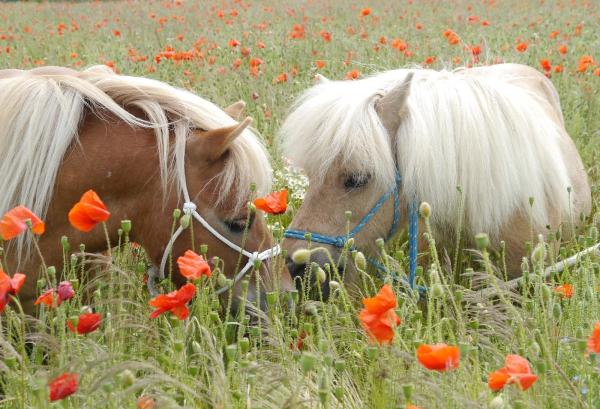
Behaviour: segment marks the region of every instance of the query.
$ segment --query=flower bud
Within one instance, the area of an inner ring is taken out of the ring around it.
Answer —
[[[174,220],[178,220],[181,216],[182,211],[180,210],[182,209],[175,209],[173,212],[173,218]]]
[[[410,402],[412,399],[414,389],[414,385],[412,384],[404,384],[403,386],[402,384],[402,389],[404,397],[404,399],[408,402]]]
[[[63,235],[61,238],[61,244],[64,252],[68,253],[70,252],[70,244],[67,236]]]
[[[354,259],[356,267],[360,270],[366,270],[367,264],[366,258],[364,254],[362,252],[358,251],[356,251]]]
[[[327,278],[327,276],[324,270],[320,267],[318,267],[315,272],[315,277],[318,283],[321,284],[325,282]]]
[[[489,238],[487,234],[485,233],[478,233],[475,237],[475,242],[477,247],[481,252],[489,247]]]
[[[431,207],[429,203],[427,202],[422,202],[419,207],[419,213],[422,218],[426,219],[430,217],[431,211]]]
[[[532,262],[537,264],[541,263],[546,259],[547,253],[545,244],[542,242],[543,243],[538,243],[533,250],[531,254],[531,256]]]
[[[557,321],[559,321],[562,315],[562,309],[559,303],[554,303],[552,311],[553,318]]]
[[[332,293],[337,290],[341,288],[340,283],[334,280],[330,280],[332,281],[329,281],[329,286],[330,290]]]
[[[539,290],[540,290],[541,297],[544,303],[548,303],[551,298],[552,294],[552,293],[551,289],[545,284],[543,282],[540,286]]]
[[[437,283],[436,283],[432,285],[431,290],[431,295],[433,299],[441,298],[444,294],[444,290],[441,284]]]
[[[300,358],[300,364],[302,369],[304,373],[307,373],[311,371],[315,368],[317,362],[317,358],[316,356],[312,354],[307,352],[303,352]]]
[[[181,217],[180,221],[180,225],[183,229],[187,229],[190,226],[191,222],[191,215],[187,214],[185,214]]]
[[[127,388],[131,386],[132,386],[135,381],[135,376],[131,370],[127,369],[125,370],[119,374],[119,381],[122,387],[123,388]]]
[[[502,395],[498,395],[491,400],[490,405],[490,409],[503,409],[504,407],[504,401]]]
[[[296,264],[298,265],[307,264],[310,258],[311,252],[311,251],[305,248],[303,248],[296,250],[292,255],[292,261]]]
[[[349,249],[353,249],[355,245],[355,239],[352,237],[351,237],[347,240],[346,245],[346,247]]]
[[[375,243],[379,250],[380,248],[380,250],[384,249],[385,243],[384,239],[383,238],[380,238],[376,239]]]

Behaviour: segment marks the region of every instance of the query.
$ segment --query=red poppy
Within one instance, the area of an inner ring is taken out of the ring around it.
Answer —
[[[588,339],[587,346],[587,351],[590,353],[600,354],[600,322],[596,322],[593,330],[592,333]]]
[[[562,298],[571,298],[573,295],[573,287],[571,284],[565,283],[554,288],[554,292],[560,296]]]
[[[552,66],[548,59],[541,59],[540,62],[540,64],[543,70],[547,72],[551,71],[552,67]]]
[[[520,43],[518,43],[515,48],[517,50],[515,51],[521,52],[521,53],[526,51],[528,47],[528,45],[526,43],[522,42]]]
[[[331,33],[325,30],[322,30],[320,33],[321,36],[325,42],[330,42],[332,38],[332,37]]]
[[[315,63],[315,65],[317,69],[321,69],[325,67],[326,63],[325,61],[321,60],[316,60]]]
[[[83,232],[90,232],[99,222],[105,222],[110,217],[110,213],[95,191],[89,189],[81,198],[79,202],[75,204],[68,214],[68,218],[72,226]]]
[[[564,45],[560,45],[558,48],[559,53],[564,55],[566,54],[568,50],[566,45],[562,44]]]
[[[44,304],[50,307],[60,305],[61,301],[56,292],[55,289],[48,289],[37,298],[34,304],[35,305]]]
[[[356,69],[355,69],[346,73],[346,79],[351,80],[355,80],[359,78],[360,76],[360,71]]]
[[[276,77],[273,82],[276,83],[284,83],[288,81],[288,74],[285,72],[283,72]]]
[[[184,255],[178,258],[177,262],[181,275],[182,275],[189,280],[196,280],[203,276],[210,277],[212,273],[209,265],[204,258],[200,255],[191,250],[187,250]]]
[[[12,278],[9,276],[0,268],[0,313],[4,311],[5,306],[7,305],[10,300],[8,296],[11,295],[16,296],[24,283],[26,276],[20,273],[16,273]]]
[[[377,341],[381,344],[386,343],[391,343],[395,333],[394,328],[400,324],[400,319],[395,312],[395,308],[397,304],[395,296],[390,286],[386,284],[381,289],[375,297],[370,298],[366,298],[362,300],[364,307],[359,314],[359,318],[362,327],[369,335],[373,341]]]
[[[18,206],[6,212],[0,221],[0,234],[3,240],[9,240],[14,238],[28,229],[27,222],[31,222],[31,229],[34,234],[40,235],[44,233],[45,229],[45,224],[29,209],[23,206]]]
[[[586,72],[589,67],[594,65],[595,63],[594,59],[590,56],[588,55],[584,55],[579,59],[578,64],[577,72]]]
[[[447,40],[450,45],[455,45],[459,43],[460,39],[457,34],[453,31],[449,29],[443,33]]]
[[[497,391],[503,389],[506,384],[518,384],[522,390],[526,390],[534,384],[537,380],[537,376],[531,373],[529,362],[524,358],[518,355],[508,355],[505,359],[505,366],[490,374],[488,381],[488,385],[492,391]]]
[[[137,400],[137,401],[136,405],[138,409],[153,409],[156,407],[156,403],[154,399],[148,396],[140,396]]]
[[[458,368],[460,356],[460,350],[455,346],[449,346],[443,343],[433,345],[423,344],[419,346],[416,352],[418,360],[424,367],[431,370],[444,371]]]
[[[424,64],[427,65],[431,65],[434,61],[435,63],[436,58],[435,56],[429,56],[424,60]]]
[[[363,8],[360,12],[360,16],[362,16],[362,17],[370,15],[372,10],[370,9],[372,8]]]
[[[182,320],[188,317],[189,311],[186,305],[193,297],[196,291],[196,287],[191,282],[183,286],[178,290],[165,294],[160,294],[149,301],[148,304],[156,308],[150,315],[151,318],[156,318],[160,315],[167,312],[171,312],[178,318]]]
[[[48,385],[50,393],[50,401],[55,401],[63,399],[71,395],[77,391],[78,387],[78,375],[75,373],[65,373],[50,381]]]
[[[255,199],[253,203],[259,209],[265,212],[270,214],[275,215],[281,214],[285,212],[287,208],[287,196],[288,192],[287,189],[283,189],[283,190],[276,192],[271,193],[264,197]]]
[[[407,43],[403,41],[403,40],[399,38],[396,38],[392,41],[391,46],[391,47],[398,50],[399,51],[405,51],[407,47]]]
[[[80,335],[90,333],[94,331],[100,327],[102,320],[101,314],[93,313],[80,314],[76,328],[71,320],[67,320],[67,326],[71,332],[74,332]]]

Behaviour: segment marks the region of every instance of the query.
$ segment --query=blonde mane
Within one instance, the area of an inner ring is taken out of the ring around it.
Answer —
[[[326,81],[307,90],[294,104],[280,131],[283,153],[305,170],[314,185],[321,183],[333,165],[346,169],[368,171],[381,186],[393,186],[396,166],[402,176],[402,193],[404,197],[429,202],[434,210],[432,223],[440,227],[455,223],[460,204],[457,186],[461,187],[465,197],[465,216],[468,229],[474,232],[486,232],[495,238],[501,228],[518,209],[526,216],[529,210],[529,197],[535,198],[531,212],[535,226],[542,227],[548,223],[550,204],[564,216],[569,215],[570,203],[567,189],[571,183],[559,145],[562,131],[545,110],[538,96],[500,77],[467,75],[468,70],[438,71],[419,69],[402,69],[382,73],[358,81]],[[374,108],[379,97],[403,82],[410,71],[414,73],[401,123],[396,135],[389,136]]]
[[[8,70],[0,71],[0,129],[0,210],[2,214],[15,205],[24,205],[43,218],[46,213],[53,191],[54,183],[65,152],[78,137],[77,132],[86,108],[107,110],[131,126],[151,128],[155,131],[159,157],[160,174],[164,193],[173,180],[179,193],[185,172],[184,165],[185,143],[192,128],[213,129],[237,123],[216,105],[187,91],[175,88],[159,81],[145,78],[117,75],[106,66],[95,66],[80,72],[59,68],[28,71]],[[258,194],[266,193],[270,187],[272,172],[265,148],[253,132],[247,128],[233,143],[220,178],[222,199],[234,188],[236,205],[241,206],[247,199],[251,184],[255,183]],[[142,120],[129,113],[122,107],[137,107],[143,111],[148,120]],[[174,134],[174,144],[169,140],[170,131]],[[24,243],[20,240],[18,247],[20,252]]]

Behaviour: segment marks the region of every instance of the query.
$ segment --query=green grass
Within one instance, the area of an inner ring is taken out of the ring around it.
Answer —
[[[13,302],[0,317],[0,408],[58,407],[109,408],[135,407],[138,396],[153,396],[159,408],[294,408],[404,408],[409,401],[423,408],[486,408],[500,395],[505,408],[600,408],[600,358],[585,355],[585,343],[595,321],[600,321],[600,264],[594,255],[544,284],[539,276],[543,262],[529,261],[529,285],[516,294],[499,291],[495,300],[480,300],[468,289],[449,285],[444,279],[435,297],[420,303],[397,287],[398,313],[402,320],[391,346],[374,347],[357,322],[361,296],[349,294],[344,286],[327,302],[292,303],[290,308],[282,294],[258,320],[250,318],[252,307],[238,315],[228,316],[212,292],[204,288],[192,303],[190,319],[181,322],[164,316],[152,321],[137,257],[126,244],[115,256],[115,265],[95,280],[86,280],[76,268],[66,268],[65,275],[76,283],[78,297],[53,310],[40,309],[37,319],[24,319]],[[223,106],[242,98],[271,151],[276,167],[276,186],[288,186],[294,195],[288,214],[274,221],[286,225],[301,202],[302,179],[285,168],[277,149],[276,132],[293,98],[310,85],[316,72],[338,80],[356,68],[362,75],[421,62],[434,55],[434,69],[470,63],[471,55],[465,45],[481,45],[480,64],[502,61],[526,63],[539,69],[542,57],[564,69],[551,77],[560,94],[566,123],[586,165],[596,205],[599,196],[600,76],[577,72],[579,57],[588,54],[600,62],[599,7],[596,2],[483,1],[479,2],[396,1],[374,2],[279,2],[271,0],[255,3],[187,2],[180,6],[172,2],[42,3],[0,3],[0,68],[30,68],[39,64],[81,67],[111,61],[121,73],[153,77],[191,90]],[[525,393],[510,385],[500,394],[488,390],[487,375],[502,366],[506,353],[525,355],[540,380]],[[460,347],[462,354],[459,369],[442,373],[428,371],[415,360],[415,347],[422,343],[446,342]],[[78,315],[85,302],[105,317],[100,331],[78,337],[65,330],[65,319]],[[48,403],[47,380],[67,370],[80,375],[80,391],[58,404]],[[599,216],[592,216],[577,241],[563,245],[564,257],[598,241]],[[189,62],[154,61],[154,57],[170,45],[178,51],[190,51],[196,43],[200,51]],[[556,282],[573,284],[574,297],[563,300],[551,290]],[[459,35],[461,44],[451,46],[441,33],[449,27]],[[394,38],[402,38],[412,55],[408,56],[390,46]],[[305,38],[295,40],[289,37],[294,24],[304,24]],[[257,77],[250,74],[250,58],[262,59]],[[302,332],[306,333],[302,352],[290,347]],[[372,296],[380,286],[378,282],[362,290]],[[519,41],[529,45],[523,54],[514,50]],[[362,7],[372,7],[370,16],[358,17]],[[320,36],[322,29],[333,35],[329,43]],[[556,49],[563,43],[569,48],[564,57]],[[281,73],[288,73],[288,82],[275,82]],[[232,38],[242,43],[234,49],[227,44]],[[474,270],[483,272],[491,266],[473,265]],[[248,58],[241,55],[240,47],[251,49]],[[147,60],[133,62],[133,51]],[[318,70],[314,63],[322,59],[326,66]],[[477,22],[469,22],[469,16],[479,16]],[[232,68],[239,57],[242,66]]]

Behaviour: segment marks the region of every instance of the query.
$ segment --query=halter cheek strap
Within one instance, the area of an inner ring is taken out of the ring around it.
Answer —
[[[277,256],[281,250],[279,244],[262,252],[249,252],[231,241],[220,233],[207,222],[197,211],[197,207],[190,199],[185,178],[183,175],[182,185],[182,189],[185,202],[183,206],[183,210],[184,214],[190,215],[215,237],[230,248],[248,258],[248,260],[242,269],[236,275],[229,286],[226,286],[216,290],[215,293],[220,294],[231,288],[248,273],[256,261],[262,261]],[[167,244],[158,271],[154,268],[148,272],[148,281],[147,286],[151,295],[155,296],[157,292],[154,286],[154,281],[157,275],[162,281],[165,277],[164,272],[169,255],[175,242],[184,230],[183,226],[179,226]]]
[[[343,248],[349,239],[355,237],[367,224],[381,208],[386,201],[391,197],[394,199],[394,212],[392,224],[387,236],[386,241],[392,238],[396,231],[398,226],[400,217],[399,200],[399,195],[401,184],[401,174],[396,170],[396,182],[393,187],[382,195],[369,211],[347,235],[332,236],[295,229],[287,229],[283,235],[287,238],[302,240],[307,240],[310,236],[310,241],[333,246],[339,248]],[[420,286],[415,286],[417,259],[418,214],[418,207],[416,201],[409,204],[408,208],[409,224],[409,278],[408,283],[411,289],[416,289],[420,292],[425,292],[425,288]],[[383,274],[389,274],[396,280],[400,280],[396,272],[389,272],[381,263],[376,260],[368,257],[367,261]]]

